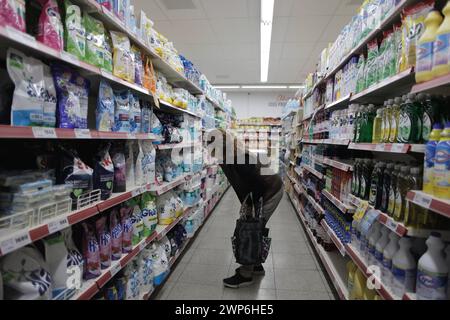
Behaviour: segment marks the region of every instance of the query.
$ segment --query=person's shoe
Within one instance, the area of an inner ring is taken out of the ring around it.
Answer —
[[[253,279],[244,277],[238,272],[235,275],[229,278],[223,280],[223,283],[225,287],[231,288],[235,288],[235,289],[249,286],[253,284]]]
[[[255,266],[253,271],[252,274],[256,276],[264,276],[265,274],[265,270],[263,266],[261,265],[257,266]],[[240,269],[240,268],[235,269],[236,273],[239,273]]]

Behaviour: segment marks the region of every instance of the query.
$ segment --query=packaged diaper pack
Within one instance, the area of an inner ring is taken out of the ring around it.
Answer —
[[[52,278],[47,265],[41,253],[32,245],[19,249],[7,255],[0,260],[0,271],[3,278],[4,294],[4,298],[8,300],[47,300],[51,298],[52,294],[51,290]]]
[[[79,6],[75,5],[69,0],[64,0],[65,12],[65,27],[64,29],[65,49],[68,53],[72,54],[82,61],[85,57],[86,47],[86,34],[84,26],[82,22],[81,8]]]
[[[57,94],[57,124],[59,128],[73,129],[77,128],[82,129],[87,129],[88,102],[90,83],[89,81],[70,68],[54,62],[51,66],[52,72]]]
[[[109,143],[102,147],[96,156],[94,169],[93,176],[93,190],[101,189],[101,199],[104,200],[108,199],[112,194],[114,179],[114,166],[111,158],[109,153],[110,145]]]
[[[36,39],[46,45],[58,51],[62,51],[64,48],[64,29],[61,20],[61,18],[57,2],[54,0],[42,0],[43,5],[39,19],[38,28],[38,33]]]
[[[21,52],[10,47],[7,52],[7,67],[8,73],[15,85],[15,87],[11,109],[11,125],[16,126],[39,126],[43,124],[43,108],[44,98],[43,96],[45,84],[44,77],[44,66],[39,60],[26,56]]]
[[[115,107],[115,98],[114,93],[109,83],[101,79],[99,87],[99,93],[97,102],[96,115],[96,129],[99,131],[109,132],[114,129]]]
[[[91,224],[86,222],[82,222],[83,233],[82,240],[83,245],[84,271],[84,279],[88,280],[97,278],[101,273],[100,252],[100,248],[96,236],[95,228]]]
[[[99,242],[100,258],[101,269],[105,269],[111,266],[112,253],[111,248],[111,235],[109,232],[107,225],[107,217],[104,215],[96,220],[96,234]]]

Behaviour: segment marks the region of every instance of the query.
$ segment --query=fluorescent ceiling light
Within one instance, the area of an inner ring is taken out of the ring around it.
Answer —
[[[303,89],[306,87],[304,86],[289,86],[289,89]]]
[[[261,82],[267,82],[268,80],[269,65],[270,57],[270,52],[272,32],[273,19],[274,5],[274,0],[261,0],[261,26],[260,30],[261,34]]]
[[[220,85],[218,86],[214,86],[214,88],[219,89],[238,89],[241,87],[238,85],[226,85],[220,86]]]
[[[286,89],[289,87],[285,86],[267,86],[261,85],[259,86],[242,86],[242,89]]]

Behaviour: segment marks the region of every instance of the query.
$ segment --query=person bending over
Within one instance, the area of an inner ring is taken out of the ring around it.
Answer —
[[[220,165],[230,184],[233,187],[242,205],[247,196],[251,193],[255,202],[262,198],[263,206],[261,211],[265,226],[278,206],[283,196],[283,184],[279,175],[269,171],[267,165],[262,165],[257,156],[249,151],[234,139],[231,142],[232,135],[221,130],[224,141],[234,146],[234,160],[229,163],[228,159],[224,157],[224,161],[220,161]],[[244,287],[253,284],[253,276],[258,275],[264,275],[265,271],[262,265],[244,265],[237,268],[234,276],[224,279],[223,282],[225,287],[234,288]],[[245,161],[238,161],[238,152],[244,155]],[[226,144],[224,143],[223,154],[226,155]]]

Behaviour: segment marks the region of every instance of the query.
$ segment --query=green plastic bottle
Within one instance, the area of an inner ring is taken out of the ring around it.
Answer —
[[[365,140],[366,136],[365,131],[366,133],[367,118],[368,114],[367,113],[367,107],[365,106],[361,106],[360,111],[359,129],[358,132],[358,142],[362,143],[366,142]]]
[[[385,112],[385,138],[383,142],[386,143],[390,142],[389,141],[390,134],[392,129],[392,103],[391,105],[392,100],[391,99],[387,101],[387,104]]]
[[[377,110],[376,115],[376,116],[373,121],[373,125],[372,142],[374,143],[378,143],[382,142],[382,124],[383,120],[382,118],[383,108],[382,110],[381,108]]]
[[[375,167],[372,173],[371,181],[371,185],[369,199],[369,204],[373,206],[377,209],[379,209],[381,204],[383,185],[383,174],[386,167],[386,163],[382,162],[378,162]]]
[[[373,132],[374,120],[376,116],[376,110],[375,106],[372,104],[367,107],[365,129],[365,137],[364,142],[368,143],[372,143],[373,139]]]
[[[399,122],[399,142],[404,143],[419,143],[422,138],[421,126],[422,120],[421,109],[420,103],[417,103],[415,94],[409,94],[402,105],[400,113]]]
[[[408,191],[410,190],[409,186],[410,172],[410,167],[405,165],[401,167],[400,174],[398,175],[397,182],[397,188],[394,213],[393,218],[397,221],[401,221],[404,219],[405,213],[406,196]]]
[[[391,181],[392,173],[394,168],[394,164],[393,163],[389,163],[386,167],[383,177],[383,187],[381,204],[380,209],[382,212],[387,213],[388,206],[389,202],[389,192],[391,185]]]
[[[440,100],[438,97],[427,94],[419,94],[418,99],[421,103],[423,109],[422,124],[422,139],[424,143],[429,142],[430,134],[434,124],[441,124],[441,125],[445,124],[444,113],[439,111],[444,109]]]
[[[392,100],[391,121],[391,128],[389,137],[388,142],[392,143],[396,143],[397,141],[399,123],[400,109],[400,107],[402,102],[402,98],[398,97]]]
[[[361,183],[360,198],[367,201],[369,200],[369,196],[371,187],[371,181],[372,173],[374,166],[374,162],[370,159],[366,159],[363,164],[363,168],[362,172],[361,177],[362,178]]]
[[[356,107],[356,113],[354,123],[354,141],[355,143],[359,143],[360,141],[360,133],[361,133],[360,129],[362,120],[361,121],[362,112],[361,114],[362,108],[362,106],[358,106],[360,107]]]
[[[401,220],[397,221],[403,221],[408,226],[413,226],[417,228],[423,228],[429,223],[427,215],[428,215],[427,211],[423,208],[410,203],[410,202],[405,199],[404,210],[404,214]],[[421,190],[423,185],[423,181],[421,169],[418,167],[411,167],[410,170],[409,175],[406,182],[407,183],[407,187],[406,193],[410,190]]]

